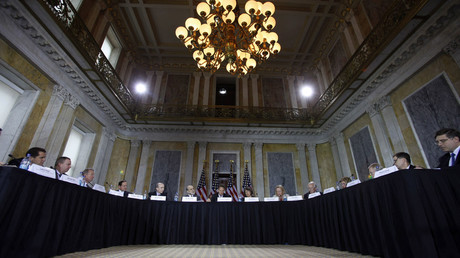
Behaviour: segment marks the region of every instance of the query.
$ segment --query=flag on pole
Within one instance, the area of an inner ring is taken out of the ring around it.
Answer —
[[[206,178],[205,174],[204,165],[202,171],[200,178],[197,188],[197,193],[200,195],[201,199],[201,200],[205,201],[207,198]]]
[[[227,194],[229,194],[235,202],[238,201],[239,197],[240,197],[235,185],[234,183],[233,185],[233,160],[230,160],[231,164],[230,165],[230,176],[229,181],[227,187]]]
[[[252,190],[253,188],[250,176],[249,174],[247,161],[246,161],[244,173],[243,179],[243,183],[241,191],[244,197],[244,190],[246,187],[250,187]]]
[[[215,160],[215,171],[212,176],[212,182],[211,195],[214,195],[217,191],[219,186],[218,177],[218,170],[219,160]]]

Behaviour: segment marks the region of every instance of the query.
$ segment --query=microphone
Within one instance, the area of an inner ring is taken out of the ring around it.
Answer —
[[[17,159],[11,154],[8,154],[9,157],[13,159]]]

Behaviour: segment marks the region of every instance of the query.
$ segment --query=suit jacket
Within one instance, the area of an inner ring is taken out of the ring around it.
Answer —
[[[219,193],[214,193],[216,194],[212,195],[211,200],[211,202],[217,202],[218,194]],[[232,197],[226,193],[224,193],[223,197]]]
[[[447,168],[449,167],[449,163],[451,158],[451,154],[452,153],[448,152],[447,153],[440,157],[439,160],[439,165],[436,167],[441,168]],[[460,166],[460,158],[459,156],[458,158],[459,154],[456,158],[454,166],[456,166],[454,167]]]
[[[131,192],[125,191],[123,193],[123,197],[128,197],[129,194],[131,194]],[[120,191],[122,190],[117,190]]]
[[[157,192],[155,191],[151,192],[149,192],[148,194],[148,198],[149,200],[151,196],[157,196]],[[167,196],[167,193],[166,192],[162,192],[164,193],[160,194],[160,196]]]

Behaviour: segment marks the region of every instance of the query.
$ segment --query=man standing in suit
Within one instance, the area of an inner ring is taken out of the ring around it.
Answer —
[[[186,195],[184,196],[189,197],[196,197],[197,199],[197,201],[201,201],[201,200],[200,196],[195,193],[195,190],[193,185],[188,185],[186,188]]]
[[[411,159],[409,154],[404,152],[399,152],[393,155],[394,165],[399,169],[397,170],[411,169],[415,169],[416,167],[412,165],[411,164]]]
[[[213,194],[211,198],[207,199],[207,202],[217,202],[218,197],[232,197],[226,193],[225,192],[225,186],[223,185],[219,185],[217,193]]]
[[[129,193],[130,195],[131,193],[127,191],[127,182],[124,180],[123,180],[118,183],[119,190],[117,191],[122,192],[123,192],[123,197],[128,197]]]
[[[163,190],[165,190],[165,187],[163,183],[162,182],[158,182],[156,185],[156,190],[152,192],[149,192],[148,195],[149,200],[151,196],[167,196],[167,193]]]
[[[435,133],[435,142],[440,149],[447,153],[439,158],[439,163],[438,168],[456,167],[460,167],[460,160],[459,156],[460,148],[460,132],[454,129],[450,128],[444,128]]]

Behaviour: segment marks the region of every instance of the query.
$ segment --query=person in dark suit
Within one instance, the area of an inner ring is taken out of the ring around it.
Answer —
[[[156,185],[156,190],[152,192],[149,192],[148,195],[149,200],[151,196],[167,196],[167,193],[163,190],[165,190],[165,187],[163,183],[162,182],[158,182]]]
[[[196,197],[197,199],[197,201],[201,201],[201,197],[200,196],[196,194],[195,189],[193,185],[188,185],[186,188],[186,195],[183,196],[188,197]]]
[[[459,156],[460,148],[460,132],[454,129],[450,128],[444,128],[435,133],[435,144],[443,151],[447,153],[439,158],[438,168],[456,167],[460,167],[460,160]]]
[[[207,200],[207,202],[217,202],[218,197],[232,197],[226,193],[225,190],[225,186],[221,185],[219,185],[217,193],[213,194],[210,199],[209,197]]]
[[[118,183],[119,190],[117,191],[122,192],[123,192],[123,197],[128,197],[129,194],[131,194],[131,192],[128,192],[127,189],[127,182],[124,180],[123,180]]]
[[[409,154],[404,152],[399,152],[393,155],[394,164],[398,169],[399,170],[409,169],[409,170],[417,168],[415,166],[411,165],[411,159]]]
[[[317,186],[315,182],[313,181],[312,181],[308,183],[308,187],[309,191],[308,192],[304,194],[304,198],[306,201],[309,197],[309,195],[314,193],[319,192],[321,196],[322,194],[321,192],[317,190]]]

